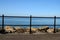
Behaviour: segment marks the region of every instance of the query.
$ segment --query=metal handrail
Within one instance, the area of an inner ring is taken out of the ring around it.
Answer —
[[[56,23],[56,19],[60,19],[60,17],[55,17],[57,16],[51,17],[41,17],[29,16],[5,16],[3,15],[1,16],[0,17],[2,17],[2,25],[1,24],[0,26],[2,26],[2,28],[3,30],[4,26],[30,26],[30,35],[31,33],[31,27],[34,26],[54,26],[54,34],[55,32],[56,26],[60,26],[60,25],[57,25]],[[5,17],[8,18],[29,18],[30,20],[30,24],[28,25],[12,25],[10,24],[11,25],[6,24],[8,25],[4,24],[4,19]],[[41,25],[43,24],[37,25],[38,24],[34,25],[36,24],[32,24],[32,18],[50,18],[48,19],[53,18],[54,20],[54,24],[53,25],[49,24],[45,24]]]

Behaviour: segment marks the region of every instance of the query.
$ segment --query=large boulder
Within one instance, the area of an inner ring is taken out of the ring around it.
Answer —
[[[50,28],[47,26],[43,26],[37,29],[41,32],[48,32],[46,31]]]
[[[21,27],[14,27],[15,30],[21,29]]]
[[[24,33],[25,29],[24,31],[24,28],[18,27],[14,27],[14,29],[15,29],[17,33]]]
[[[0,27],[0,30],[2,30],[2,27]]]
[[[49,33],[53,33],[54,31],[54,29],[48,29],[47,32]]]
[[[33,33],[34,33],[38,31],[38,28],[33,28],[32,26],[31,31]],[[26,32],[30,32],[30,28],[28,28],[30,27],[26,28]]]
[[[12,33],[16,31],[12,28],[14,27],[6,26],[4,27],[5,31],[5,32]]]
[[[56,32],[60,32],[60,28],[58,28],[57,27]]]

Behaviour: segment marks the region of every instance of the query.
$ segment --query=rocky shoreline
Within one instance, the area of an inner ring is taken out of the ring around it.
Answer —
[[[5,26],[4,29],[6,33],[23,33],[27,34],[28,33],[29,35],[30,29],[28,26],[27,28],[17,27]],[[39,28],[33,28],[32,26],[31,31],[33,33],[54,33],[54,30],[53,28],[49,28],[48,26],[43,26]],[[60,29],[56,29],[55,31],[58,32],[60,31]],[[1,28],[0,30],[1,32]]]

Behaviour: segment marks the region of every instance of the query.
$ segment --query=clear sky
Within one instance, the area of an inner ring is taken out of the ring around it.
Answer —
[[[0,15],[4,14],[5,15],[12,15],[15,16],[13,15],[22,16],[30,16],[28,15],[37,16],[60,16],[60,0],[0,0]]]

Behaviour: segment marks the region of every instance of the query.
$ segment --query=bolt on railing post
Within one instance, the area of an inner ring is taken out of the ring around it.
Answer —
[[[30,35],[32,33],[31,31],[31,27],[32,17],[30,14]]]
[[[54,16],[54,33],[56,33],[56,16]]]

